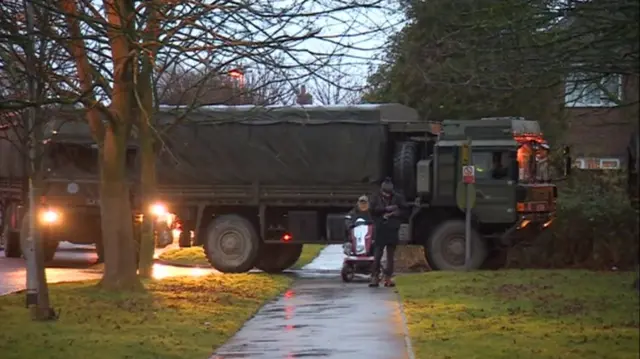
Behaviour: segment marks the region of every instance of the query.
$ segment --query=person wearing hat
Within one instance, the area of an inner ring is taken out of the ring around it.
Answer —
[[[358,199],[356,206],[351,210],[347,213],[347,218],[352,219],[359,217],[363,217],[367,219],[367,220],[371,220],[372,218],[370,211],[370,207],[369,198],[365,195],[361,195]]]
[[[542,182],[546,182],[550,180],[549,171],[549,163],[548,159],[549,153],[549,147],[546,143],[542,143],[536,155],[536,161],[537,163],[535,172],[537,181]]]
[[[394,260],[395,250],[399,240],[398,233],[401,223],[402,209],[407,207],[406,201],[403,195],[394,191],[393,183],[390,178],[386,178],[382,183],[378,194],[373,197],[370,206],[372,214],[376,223],[376,237],[374,253],[374,259],[369,287],[379,287],[379,275],[381,268],[381,262],[385,249],[387,254],[387,262],[384,275],[384,285],[388,287],[392,287],[396,284],[391,280],[394,273]]]
[[[349,228],[357,217],[364,218],[368,221],[373,221],[370,211],[369,200],[368,196],[362,194],[358,199],[356,206],[350,211],[348,213],[346,217],[347,218],[346,223],[346,227]],[[349,239],[347,235],[346,240],[349,243]]]

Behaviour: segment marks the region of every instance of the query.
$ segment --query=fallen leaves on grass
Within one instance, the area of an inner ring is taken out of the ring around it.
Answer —
[[[639,318],[638,295],[631,289],[634,273],[601,273],[582,271],[555,271],[512,270],[506,271],[461,273],[435,272],[402,276],[398,278],[398,289],[403,299],[416,358],[454,359],[483,358],[536,358],[590,359],[615,358],[626,359],[639,357]]]
[[[24,307],[24,295],[11,295],[0,298],[0,358],[7,359],[47,358],[54,359],[76,359],[92,358],[96,359],[131,358],[139,359],[152,358],[174,359],[183,358],[206,358],[240,328],[264,303],[284,290],[290,283],[290,279],[280,276],[271,276],[260,274],[245,274],[241,275],[214,275],[196,278],[170,278],[159,281],[149,281],[145,283],[147,291],[135,293],[113,293],[99,290],[93,282],[51,285],[51,302],[62,313],[58,322],[44,323],[31,322],[27,311]]]

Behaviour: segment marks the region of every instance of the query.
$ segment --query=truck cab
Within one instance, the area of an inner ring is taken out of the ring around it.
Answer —
[[[450,270],[464,270],[469,265],[464,263],[464,187],[461,167],[466,163],[475,167],[475,193],[472,211],[472,262],[469,269],[503,265],[487,264],[498,256],[504,256],[508,247],[522,240],[533,240],[553,222],[557,192],[555,185],[551,182],[546,161],[547,146],[537,122],[518,118],[485,118],[477,120],[446,120],[442,122],[432,145],[433,151],[423,151],[423,156],[416,164],[416,197],[420,198],[422,206],[407,224],[410,235],[406,242],[424,245],[428,263],[433,269]],[[463,149],[468,144],[470,148],[470,158],[466,159]]]
[[[52,260],[60,241],[66,241],[78,244],[96,244],[99,260],[103,257],[100,214],[100,182],[99,151],[90,133],[86,122],[62,117],[50,120],[43,130],[43,141],[40,147],[40,176],[38,192],[40,206],[36,219],[43,245],[45,261]],[[6,213],[3,223],[4,250],[7,257],[19,257],[22,253],[20,239],[28,227],[27,204],[23,202],[27,189],[25,180],[26,174],[22,170],[23,166],[16,166],[10,177],[12,186],[5,185],[0,188],[1,199]],[[137,149],[132,142],[127,158],[127,164],[131,176],[135,176]],[[5,160],[12,156],[14,162],[21,161],[21,151],[14,147],[7,147]],[[6,188],[14,190],[9,193]]]

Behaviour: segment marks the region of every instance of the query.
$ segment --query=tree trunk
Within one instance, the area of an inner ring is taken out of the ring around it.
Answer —
[[[150,45],[145,51],[141,52],[141,69],[136,88],[137,94],[139,136],[141,165],[141,197],[142,210],[144,214],[140,248],[139,271],[140,277],[147,278],[151,277],[152,273],[154,247],[154,228],[153,223],[155,219],[150,211],[156,195],[156,162],[154,147],[153,119],[152,114],[154,109],[152,79],[155,53],[157,49],[155,45]],[[143,43],[150,44],[156,44],[158,35],[158,26],[155,6],[152,1],[146,1],[146,7],[147,25],[142,34]]]
[[[104,274],[100,286],[109,290],[136,290],[141,288],[141,284],[137,276],[136,260],[133,233],[133,226],[129,187],[126,180],[126,149],[127,135],[115,131],[113,127],[108,127],[105,132],[102,151],[101,186],[101,214],[104,249]]]
[[[133,1],[128,0],[105,0],[105,9],[109,26],[108,32],[114,67],[112,101],[110,107],[110,124],[105,130],[101,151],[102,164],[101,173],[101,210],[105,268],[101,286],[110,290],[132,290],[141,288],[141,283],[138,278],[133,233],[133,222],[126,166],[126,155],[133,121],[135,117],[135,101],[134,70],[137,62],[131,56],[132,45],[126,34],[135,32]]]
[[[151,126],[152,96],[150,77],[150,73],[148,77],[140,79],[140,86],[147,84],[140,93],[141,95],[142,109],[139,124],[139,133],[141,164],[141,179],[142,209],[144,214],[141,241],[140,252],[139,273],[141,277],[146,278],[151,277],[153,260],[154,247],[154,228],[153,223],[155,219],[150,209],[155,199],[156,189],[156,184],[154,142],[154,137]]]

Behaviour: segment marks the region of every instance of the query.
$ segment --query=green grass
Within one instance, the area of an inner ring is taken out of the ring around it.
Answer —
[[[632,289],[636,273],[605,273],[582,271],[550,271],[514,270],[510,271],[460,273],[435,272],[402,276],[398,277],[398,289],[403,301],[416,358],[422,359],[523,358],[601,359],[612,358],[628,359],[640,358],[638,293]]]
[[[158,258],[163,261],[173,264],[181,265],[185,265],[210,266],[210,265],[205,255],[203,247],[199,247],[180,248],[170,249],[160,254]]]
[[[209,263],[206,258],[204,251],[202,247],[192,247],[190,248],[184,248],[168,250],[159,255],[160,260],[173,264],[182,265],[186,265],[209,266]],[[326,245],[312,244],[305,244],[303,247],[302,253],[298,261],[294,264],[293,269],[298,269],[309,263],[320,254],[319,253]]]
[[[52,285],[50,291],[52,305],[61,312],[59,320],[54,322],[33,322],[29,320],[28,310],[24,308],[24,294],[0,297],[0,359],[26,359],[37,358],[60,359],[113,359],[130,358],[140,359],[153,358],[174,359],[208,358],[214,350],[230,338],[264,303],[288,287],[291,280],[284,277],[259,274],[215,275],[196,278],[178,278],[146,282],[147,292],[118,294],[101,291],[92,282]]]

